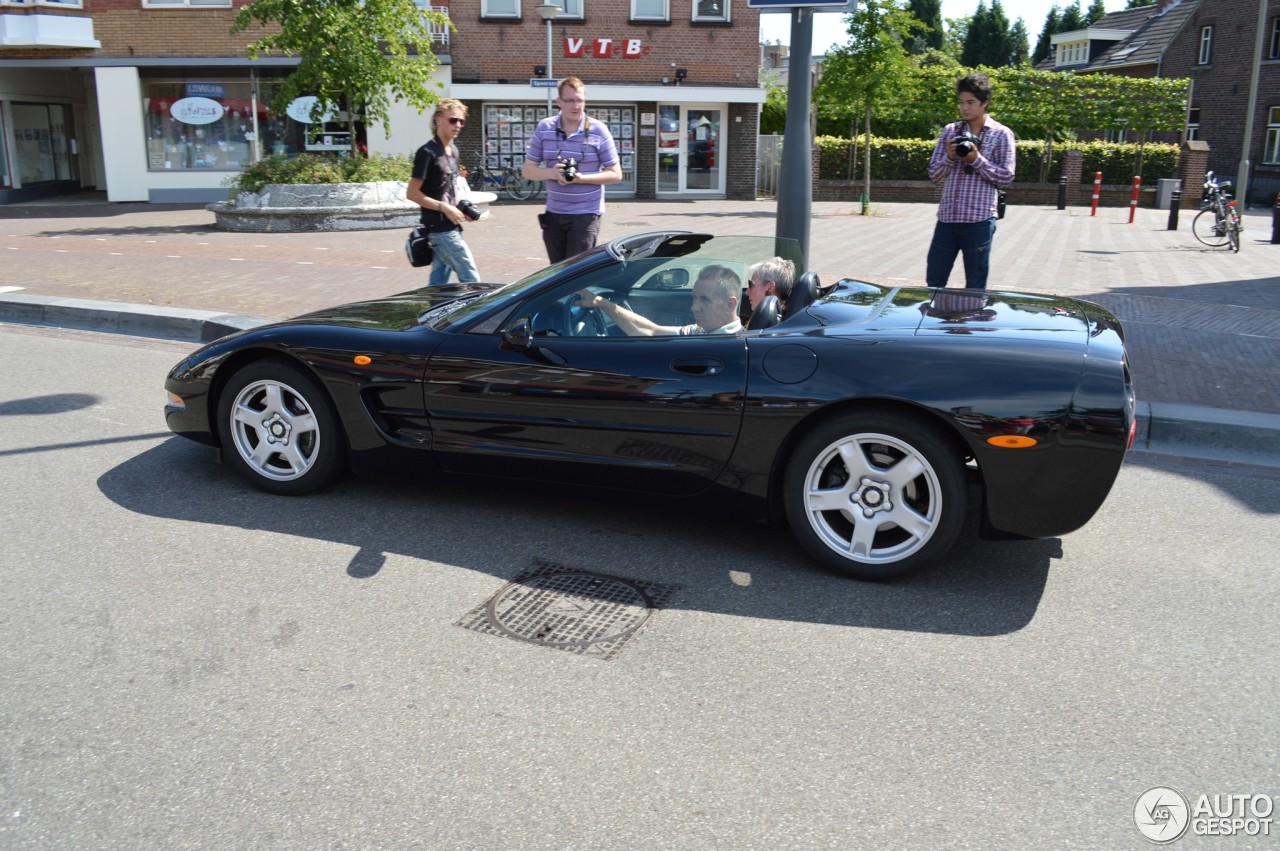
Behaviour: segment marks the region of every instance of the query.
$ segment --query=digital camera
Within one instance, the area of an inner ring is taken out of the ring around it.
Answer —
[[[473,221],[479,220],[483,214],[469,199],[462,199],[457,204],[457,208],[469,219]]]
[[[576,179],[579,175],[578,161],[573,157],[560,160],[564,164],[563,175],[565,180],[570,182]]]
[[[966,157],[973,151],[979,147],[980,141],[978,137],[967,131],[964,131],[956,134],[953,138],[956,144],[955,147],[956,156],[961,158]]]

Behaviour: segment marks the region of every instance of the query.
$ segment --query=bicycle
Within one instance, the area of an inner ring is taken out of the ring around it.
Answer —
[[[1213,171],[1209,171],[1206,175],[1204,190],[1205,195],[1200,211],[1192,221],[1192,232],[1196,239],[1207,246],[1215,248],[1228,245],[1232,251],[1238,253],[1240,246],[1241,219],[1236,202],[1230,195],[1231,181],[1224,181],[1220,183],[1215,179]]]
[[[542,188],[541,182],[525,178],[520,169],[511,165],[497,170],[489,167],[485,157],[477,153],[477,166],[469,170],[467,176],[468,183],[474,191],[500,191],[514,200],[529,200],[535,197]]]

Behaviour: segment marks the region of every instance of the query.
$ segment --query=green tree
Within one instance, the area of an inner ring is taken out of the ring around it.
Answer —
[[[861,116],[865,129],[864,188],[862,196],[862,214],[868,214],[870,198],[870,141],[873,116],[890,101],[908,97],[901,82],[908,77],[913,66],[903,45],[925,26],[894,0],[862,0],[855,12],[845,18],[849,41],[828,54],[821,78],[814,92],[814,100],[820,112],[825,109],[847,116],[852,122]]]
[[[299,64],[278,89],[271,107],[280,114],[299,96],[316,96],[310,115],[315,122],[332,112],[345,111],[352,141],[352,154],[357,153],[355,123],[359,119],[367,125],[380,124],[390,137],[390,109],[393,97],[424,111],[438,100],[432,73],[439,63],[433,52],[429,25],[452,26],[444,13],[422,11],[413,0],[256,0],[238,11],[231,30],[234,35],[254,27],[276,28],[248,46],[250,58],[275,52],[300,58]]]
[[[907,10],[929,29],[922,31],[912,39],[908,45],[909,53],[916,55],[922,54],[929,49],[941,49],[943,45],[944,33],[941,12],[941,0],[908,0]]]
[[[1051,7],[1044,24],[1031,57],[1031,64],[1035,66],[1052,55],[1052,48],[1051,37],[1058,32],[1061,21],[1060,12],[1056,4]]]
[[[1081,8],[1079,0],[1075,0],[1072,4],[1066,8],[1061,17],[1057,32],[1072,32],[1086,28],[1087,24]]]
[[[1011,65],[1014,52],[1013,37],[1009,21],[1004,11],[1001,0],[992,0],[991,8],[988,14],[989,38],[989,51],[982,64],[998,67]]]
[[[1140,8],[1155,5],[1156,0],[1128,0],[1126,8],[1131,9]]]
[[[944,42],[942,50],[959,62],[963,52],[964,44],[967,38],[968,31],[972,23],[972,16],[967,17],[951,18],[946,19]]]
[[[990,39],[990,30],[989,15],[984,0],[980,0],[979,4],[971,20],[964,39],[964,45],[959,59],[964,66],[975,67],[981,64],[988,51],[987,46]]]
[[[1107,13],[1105,7],[1104,0],[1092,0],[1086,16],[1087,23],[1091,25],[1104,17]]]
[[[1027,28],[1022,18],[1018,18],[1010,30],[1011,50],[1009,65],[1013,67],[1022,67],[1030,64],[1030,52]]]
[[[787,103],[787,92],[785,88],[780,86],[767,87],[766,99],[761,109],[759,133],[763,135],[779,135],[785,132]]]

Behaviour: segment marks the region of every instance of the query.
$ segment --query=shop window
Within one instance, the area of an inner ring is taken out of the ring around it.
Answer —
[[[693,0],[693,21],[728,21],[730,4],[728,0]]]
[[[1280,165],[1280,107],[1270,107],[1268,111],[1268,122],[1266,139],[1263,160],[1266,165]]]
[[[525,161],[525,154],[538,122],[547,116],[546,107],[517,104],[485,104],[483,111],[484,120],[478,148],[471,146],[465,134],[458,140],[463,164],[472,169],[482,161],[491,173],[499,173],[507,167],[522,168]],[[606,187],[606,192],[632,193],[636,190],[635,169],[636,110],[633,105],[588,106],[587,113],[590,118],[604,123],[613,135],[623,174],[623,181]]]
[[[58,104],[33,104],[13,103],[11,107],[14,144],[13,157],[14,169],[23,186],[72,178],[67,121],[68,108]]]
[[[636,20],[669,20],[669,9],[668,0],[631,0],[631,19]]]
[[[482,0],[481,7],[481,18],[518,18],[520,14],[519,0]]]
[[[271,80],[259,81],[259,99],[253,100],[251,80],[143,80],[143,105],[149,170],[237,170],[265,155],[304,152],[310,139],[307,130],[311,125],[273,112],[269,107],[276,83]]]
[[[1212,57],[1213,26],[1204,26],[1201,31],[1199,52],[1197,65],[1206,65],[1210,64]]]

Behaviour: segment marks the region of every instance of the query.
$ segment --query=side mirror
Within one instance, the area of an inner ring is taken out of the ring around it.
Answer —
[[[520,349],[528,349],[531,344],[530,321],[525,317],[515,321],[503,333],[503,346],[507,348]]]

